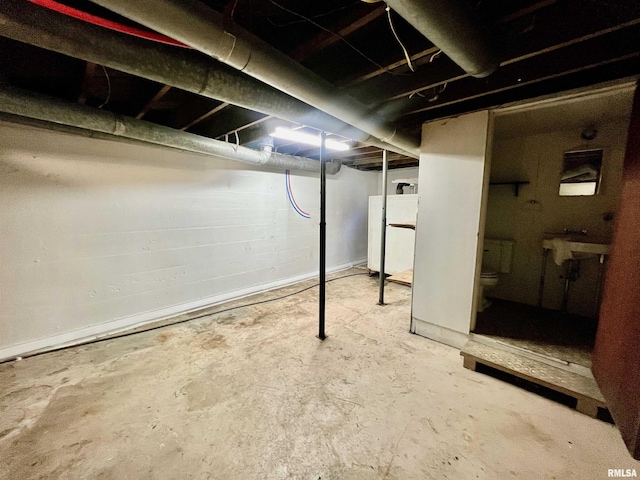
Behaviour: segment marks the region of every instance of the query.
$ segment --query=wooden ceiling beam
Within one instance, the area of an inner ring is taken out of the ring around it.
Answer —
[[[301,62],[324,49],[334,44],[368,24],[385,13],[385,5],[381,4],[374,9],[367,13],[363,14],[361,9],[359,9],[348,16],[343,17],[337,27],[324,29],[324,30],[308,41],[293,50],[289,55],[296,61]]]
[[[401,59],[387,64],[382,69],[378,68],[371,71],[350,76],[338,82],[339,86],[347,88],[371,79],[398,68],[407,64],[406,59],[402,58]],[[499,19],[496,24],[505,24],[534,13],[542,9],[555,4],[558,0],[543,0],[518,10]],[[438,51],[440,51],[436,46],[423,50],[415,54],[410,57],[415,66],[419,66],[429,62],[427,58],[425,61],[425,57],[429,57]]]
[[[388,165],[388,169],[391,170],[399,168],[409,168],[418,166],[418,161],[414,160],[413,162],[408,162],[396,163],[390,162]],[[371,164],[369,165],[353,166],[349,165],[345,165],[345,166],[357,169],[363,171],[382,171],[382,164]]]
[[[150,110],[154,108],[157,103],[168,93],[171,88],[172,87],[168,85],[164,85],[145,105],[140,112],[136,115],[136,119],[142,119]]]
[[[259,125],[267,121],[276,118],[272,116],[265,116],[263,117],[252,121],[219,135],[215,138],[219,140],[223,140],[227,137],[235,135],[235,134],[245,130]],[[249,140],[245,140],[241,143],[245,143]]]
[[[462,102],[467,102],[478,98],[508,91],[514,89],[529,86],[550,80],[556,79],[573,74],[596,68],[621,62],[632,59],[640,59],[640,51],[637,52],[633,52],[623,56],[594,63],[537,78],[526,82],[515,84],[510,84],[501,88],[497,88],[466,95],[462,98],[446,101],[427,107],[410,112],[407,116],[425,112],[456,104]],[[636,74],[640,73],[640,69],[637,69]],[[437,118],[438,116],[432,117]]]
[[[490,109],[539,97],[561,96],[568,91],[589,88],[599,84],[605,84],[611,82],[627,81],[632,82],[637,80],[640,76],[640,64],[638,55],[612,63],[604,64],[590,69],[555,77],[526,86],[521,89],[509,89],[480,96],[467,100],[446,105],[440,108],[407,117],[405,121],[411,122],[411,125],[459,115],[477,111]]]
[[[510,14],[501,17],[498,23],[507,23],[525,16],[535,12],[541,9],[549,6],[557,2],[557,0],[543,0],[518,10]]]
[[[452,83],[467,80],[472,83],[490,82],[493,77],[499,74],[506,66],[540,56],[546,56],[556,51],[565,49],[574,45],[622,30],[634,27],[640,23],[640,18],[631,19],[623,23],[612,25],[608,19],[592,19],[588,22],[582,22],[569,28],[563,29],[561,25],[564,21],[562,16],[551,16],[545,20],[545,25],[536,32],[528,35],[526,41],[512,42],[511,52],[506,55],[507,60],[503,61],[499,69],[493,74],[485,79],[480,80],[472,78],[447,58],[441,59],[437,68],[424,69],[405,79],[396,80],[391,86],[387,79],[379,78],[372,82],[349,89],[349,93],[357,98],[378,98],[380,103],[395,101],[446,85],[450,89]],[[521,71],[529,71],[524,67],[520,66]]]
[[[231,104],[223,102],[219,105],[193,120],[184,126],[178,129],[184,131],[201,122],[211,117],[217,113],[228,107]]]
[[[92,80],[95,75],[95,72],[97,68],[97,64],[90,62],[86,62],[84,76],[82,82],[81,90],[78,96],[77,101],[79,104],[84,105],[90,92]]]
[[[372,153],[379,150],[378,148],[362,144],[357,144],[359,145],[352,146],[349,150],[345,151],[334,151],[328,152],[328,157],[332,159],[337,159],[345,162],[352,161],[352,157],[357,157],[361,155],[371,154]],[[319,149],[316,149],[317,153],[314,154],[309,150],[306,156],[310,156],[310,158],[319,158]]]
[[[348,77],[338,82],[337,85],[343,88],[347,88],[392,71],[404,65],[408,65],[404,56],[401,60],[395,61],[375,70],[365,73],[359,73]],[[428,62],[423,60],[425,57],[433,55],[439,51],[438,47],[433,46],[410,56],[411,61],[416,67]]]
[[[355,159],[348,164],[350,165],[362,165],[376,163],[382,163],[382,156],[380,155],[378,156],[372,156]],[[402,160],[402,161],[406,160],[415,161],[417,162],[417,160],[412,158],[397,154],[388,154],[387,160],[390,162]],[[346,160],[344,163],[347,164]]]
[[[415,123],[416,118],[423,118],[425,112],[434,111],[447,106],[514,89],[532,86],[539,83],[574,74],[599,67],[640,57],[640,23],[632,28],[618,31],[607,36],[606,42],[596,37],[573,46],[566,50],[556,50],[544,56],[531,57],[525,61],[507,65],[481,83],[469,78],[456,82],[455,88],[448,90],[435,101],[407,113],[401,123]]]

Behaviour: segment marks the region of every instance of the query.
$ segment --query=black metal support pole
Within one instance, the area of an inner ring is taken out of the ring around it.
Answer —
[[[386,217],[387,197],[387,172],[388,168],[387,151],[383,150],[382,182],[382,208],[381,231],[380,271],[379,276],[379,298],[378,305],[385,305],[384,300],[385,272],[386,235],[386,225],[387,221]]]
[[[325,297],[326,275],[326,148],[325,144],[326,134],[323,130],[321,134],[320,161],[320,222],[319,226],[320,236],[319,269],[319,333],[318,337],[322,340],[326,339],[325,330]]]

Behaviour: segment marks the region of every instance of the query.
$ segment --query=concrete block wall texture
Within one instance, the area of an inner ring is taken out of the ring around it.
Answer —
[[[629,122],[627,118],[600,124],[596,140],[586,142],[580,138],[581,125],[531,135],[501,138],[495,140],[492,154],[491,181],[525,180],[531,183],[521,187],[518,198],[509,186],[490,188],[489,195],[485,237],[515,240],[511,273],[501,275],[501,282],[490,292],[493,297],[537,306],[539,282],[542,262],[542,239],[545,232],[562,232],[565,227],[574,230],[587,229],[590,236],[611,238],[615,221],[604,221],[604,213],[616,211],[619,203],[624,155]],[[558,192],[564,152],[592,148],[603,148],[602,179],[599,194],[587,197],[559,197]],[[599,259],[594,258],[581,261],[580,276],[571,286],[568,308],[569,312],[591,317],[597,316],[595,301],[600,271]],[[564,288],[564,267],[558,267],[549,257],[545,278],[544,307],[560,310]],[[538,204],[530,204],[533,199]]]
[[[8,123],[0,123],[0,348],[0,359],[109,332],[314,276],[318,268],[319,179],[312,175],[292,174],[291,183],[298,205],[312,216],[304,219],[290,207],[286,192],[284,172],[258,170],[239,163],[156,147],[87,138]],[[367,260],[367,199],[379,190],[380,174],[343,168],[338,175],[328,178],[327,221],[327,267],[331,271]]]

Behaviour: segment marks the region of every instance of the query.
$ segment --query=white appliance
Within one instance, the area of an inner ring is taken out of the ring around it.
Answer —
[[[401,195],[387,195],[387,216],[385,274],[396,274],[413,268],[415,240],[415,230],[410,228],[391,227],[390,224],[400,224],[411,223],[415,224],[417,216],[417,194],[405,194]],[[368,268],[372,271],[380,271],[381,220],[382,196],[369,196],[368,235]]]

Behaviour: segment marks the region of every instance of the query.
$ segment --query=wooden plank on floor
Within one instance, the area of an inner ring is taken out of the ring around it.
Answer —
[[[412,269],[407,270],[391,276],[387,278],[388,281],[410,286],[412,285],[413,271]]]
[[[481,364],[537,384],[575,398],[577,402],[576,410],[593,417],[597,416],[598,408],[606,408],[606,403],[594,379],[566,371],[515,353],[474,341],[470,340],[460,352],[464,360],[464,367],[472,370],[476,370],[477,365]]]

